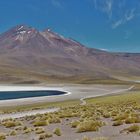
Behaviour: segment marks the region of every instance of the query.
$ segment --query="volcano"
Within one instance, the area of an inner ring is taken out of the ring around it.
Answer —
[[[127,78],[138,77],[140,76],[140,53],[117,53],[109,52],[93,48],[89,48],[77,41],[70,38],[66,38],[54,32],[50,28],[43,31],[40,31],[32,27],[25,25],[18,25],[5,32],[0,35],[0,83],[24,83],[57,82],[74,82],[78,83],[87,82],[94,82],[100,80],[118,80]]]

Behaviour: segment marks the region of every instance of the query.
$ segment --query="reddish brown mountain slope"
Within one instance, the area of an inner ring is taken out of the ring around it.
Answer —
[[[74,81],[84,79],[90,80],[105,79],[112,79],[113,77],[120,76],[127,77],[128,75],[139,76],[140,74],[140,54],[120,53],[111,53],[95,49],[85,47],[85,46],[74,40],[65,38],[53,32],[49,29],[41,32],[31,27],[24,25],[19,25],[0,35],[0,81],[23,81],[34,80],[38,81],[59,80]]]

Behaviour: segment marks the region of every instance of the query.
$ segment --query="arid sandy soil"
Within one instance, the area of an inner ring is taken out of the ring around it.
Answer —
[[[50,124],[49,126],[45,126],[41,127],[44,128],[46,132],[50,132],[52,133],[55,128],[61,128],[62,135],[60,136],[53,135],[53,137],[47,139],[52,140],[83,140],[81,139],[85,136],[88,136],[89,138],[102,137],[108,138],[110,140],[139,140],[140,138],[140,136],[136,134],[130,133],[129,134],[125,133],[121,133],[119,132],[125,128],[130,126],[130,124],[128,124],[121,126],[115,126],[117,127],[112,126],[112,123],[110,119],[103,119],[103,120],[107,125],[102,127],[99,131],[95,132],[91,132],[77,133],[75,128],[71,128],[71,126],[69,125],[72,120],[76,120],[76,118],[71,118],[69,119],[62,119],[64,120],[60,123],[56,124]],[[7,140],[39,140],[39,136],[41,135],[36,134],[33,132],[25,134],[21,131],[19,129],[18,134],[19,135],[13,136],[9,136],[8,135]],[[12,129],[10,128],[8,129],[1,126],[0,127],[0,131],[2,132],[9,133]],[[31,127],[31,124],[29,122],[25,121],[22,120],[25,120],[21,118],[17,120],[23,121],[25,126],[30,127]]]

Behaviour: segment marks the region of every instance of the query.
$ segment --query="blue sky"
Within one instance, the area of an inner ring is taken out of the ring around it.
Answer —
[[[0,31],[1,33],[14,26],[18,24],[26,24],[34,27],[40,30],[42,30],[48,27],[53,28],[51,29],[67,37],[73,38],[79,41],[89,47],[97,48],[106,50],[110,51],[127,52],[140,52],[140,0],[0,0]]]

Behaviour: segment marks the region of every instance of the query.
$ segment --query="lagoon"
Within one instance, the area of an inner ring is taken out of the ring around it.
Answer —
[[[16,99],[27,98],[36,97],[51,96],[62,95],[66,93],[62,91],[52,90],[41,90],[39,91],[1,91],[0,94],[0,100],[5,100]]]

